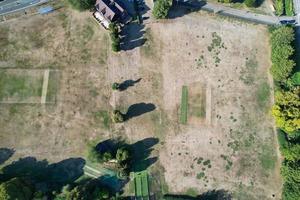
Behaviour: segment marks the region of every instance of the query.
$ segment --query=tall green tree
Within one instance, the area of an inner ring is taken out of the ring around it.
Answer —
[[[295,61],[291,58],[294,53],[294,49],[292,45],[295,35],[294,37],[294,32],[293,28],[285,26],[282,26],[272,31],[271,36],[271,44],[272,48],[271,57],[272,63],[271,72],[275,81],[286,83],[288,77],[290,76],[295,65]]]
[[[276,92],[275,97],[275,104],[272,109],[272,113],[275,119],[277,126],[292,136],[292,132],[299,131],[300,127],[300,87],[297,87],[290,91],[280,91]]]
[[[0,199],[3,200],[31,200],[32,198],[33,192],[30,186],[24,182],[24,181],[19,178],[14,178],[1,184],[0,185]]]

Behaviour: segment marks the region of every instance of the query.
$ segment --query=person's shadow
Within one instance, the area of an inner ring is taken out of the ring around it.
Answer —
[[[134,117],[136,117],[151,111],[155,110],[156,106],[154,104],[150,103],[136,103],[138,104],[134,104],[129,107],[126,114],[124,116],[124,121],[126,121]]]
[[[129,79],[131,80],[127,80],[123,82],[119,85],[119,90],[122,91],[123,91],[129,88],[130,87],[134,86],[135,84],[140,82],[142,79],[143,78],[138,78],[140,79],[134,80]]]

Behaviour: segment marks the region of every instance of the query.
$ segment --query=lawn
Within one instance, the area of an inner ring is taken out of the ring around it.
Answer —
[[[39,103],[42,91],[43,78],[42,73],[43,71],[36,70],[31,71],[17,70],[0,70],[0,101],[8,103]]]

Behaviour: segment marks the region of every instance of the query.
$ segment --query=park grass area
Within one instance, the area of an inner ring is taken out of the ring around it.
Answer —
[[[43,70],[0,70],[0,101],[3,103],[40,103],[40,100],[42,91],[43,79]]]
[[[185,124],[187,123],[188,113],[188,87],[186,86],[182,86],[181,104],[180,109],[180,123]]]

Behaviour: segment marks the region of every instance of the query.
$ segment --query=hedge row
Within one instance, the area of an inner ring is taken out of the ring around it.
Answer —
[[[279,16],[284,14],[288,16],[293,16],[294,14],[293,4],[293,0],[275,0],[275,8],[276,12],[275,10],[276,15],[278,15]]]
[[[293,43],[295,34],[293,28],[289,27],[281,27],[271,31],[272,59],[272,66],[271,70],[274,80],[280,83],[275,95],[275,105],[273,106],[272,113],[275,118],[277,126],[281,129],[278,133],[278,137],[281,153],[284,158],[281,169],[281,174],[283,178],[284,182],[282,194],[282,200],[293,200],[300,199],[300,133],[299,135],[300,127],[300,87],[297,85],[299,76],[298,73],[292,73],[295,63],[292,59],[294,56],[294,45]]]

